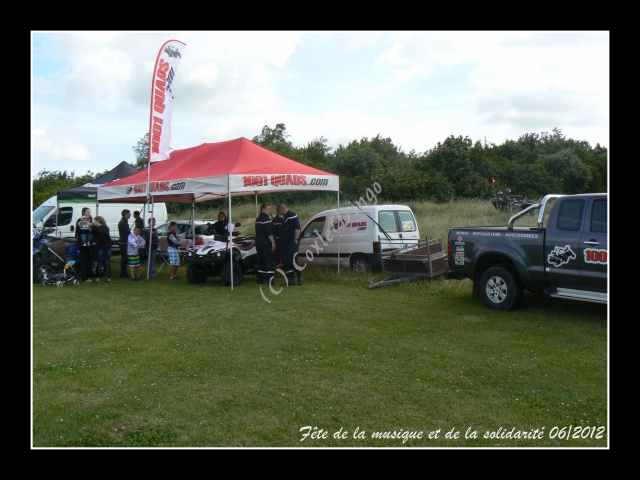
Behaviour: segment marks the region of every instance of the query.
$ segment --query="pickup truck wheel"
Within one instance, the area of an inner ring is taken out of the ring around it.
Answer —
[[[497,310],[507,311],[516,308],[522,301],[524,291],[518,277],[512,270],[502,267],[491,267],[482,274],[479,287],[479,292],[484,304],[489,308]]]

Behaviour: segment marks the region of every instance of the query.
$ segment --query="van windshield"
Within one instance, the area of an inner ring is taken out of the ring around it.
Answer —
[[[50,213],[55,209],[55,206],[45,205],[40,205],[40,206],[36,208],[37,209],[33,211],[33,215],[32,219],[34,224],[38,223],[39,222]]]

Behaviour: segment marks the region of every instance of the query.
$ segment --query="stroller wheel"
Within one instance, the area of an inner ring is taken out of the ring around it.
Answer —
[[[46,280],[42,280],[41,283],[41,284],[44,288],[47,284]]]
[[[64,282],[60,280],[59,279],[56,283],[56,287],[60,288],[64,286]]]
[[[74,286],[78,286],[80,282],[79,281],[77,278],[74,278],[72,282],[72,283]]]
[[[41,281],[45,281],[47,278],[52,272],[52,267],[49,265],[41,265],[38,269],[38,276]]]

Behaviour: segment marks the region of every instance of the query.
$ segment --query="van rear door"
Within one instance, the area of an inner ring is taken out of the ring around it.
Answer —
[[[418,244],[420,237],[418,226],[414,216],[410,209],[397,209],[386,208],[378,210],[379,237],[381,252],[397,249],[413,244]]]

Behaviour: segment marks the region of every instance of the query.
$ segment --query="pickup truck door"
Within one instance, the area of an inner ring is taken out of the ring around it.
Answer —
[[[584,199],[576,199],[564,198],[556,201],[557,214],[549,219],[551,223],[547,227],[547,232],[545,240],[545,270],[548,282],[551,286],[577,289],[581,288],[580,281],[580,271],[582,263],[581,257],[582,253],[581,231],[586,203]]]
[[[557,214],[548,227],[545,242],[545,269],[550,285],[567,288],[606,291],[607,285],[607,266],[608,262],[607,239],[607,200],[603,198],[577,199],[565,198],[557,201]]]
[[[580,279],[582,287],[591,290],[598,290],[607,291],[608,245],[607,234],[608,230],[607,199],[601,198],[589,199],[584,227],[581,234],[580,245],[580,256],[581,264]]]

